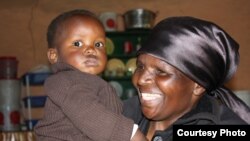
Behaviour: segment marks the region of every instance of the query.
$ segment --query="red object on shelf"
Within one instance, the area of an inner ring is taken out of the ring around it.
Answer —
[[[115,21],[112,19],[108,19],[106,24],[108,24],[106,25],[110,28],[115,28]]]
[[[132,42],[128,41],[127,41],[125,42],[124,43],[124,53],[127,54],[131,53],[133,51],[133,47]]]
[[[20,81],[16,79],[0,79],[0,90],[1,88],[0,95],[0,118],[0,122],[4,123],[2,124],[0,124],[0,131],[16,131],[20,130],[20,112],[19,114],[20,108],[20,96],[21,88]]]
[[[3,113],[0,112],[0,125],[3,125],[4,123],[4,117]]]
[[[20,113],[17,111],[12,111],[10,114],[10,119],[12,124],[20,124]]]

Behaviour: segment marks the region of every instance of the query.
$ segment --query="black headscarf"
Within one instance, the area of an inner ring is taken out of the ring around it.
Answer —
[[[207,93],[218,98],[248,123],[250,123],[250,110],[248,106],[231,91],[223,86],[233,75],[236,71],[239,61],[239,54],[238,52],[239,46],[237,42],[221,28],[217,25],[211,22],[191,17],[172,17],[163,20],[156,25],[152,30],[147,41],[143,44],[142,48],[138,52],[138,54],[145,53],[149,54],[162,60],[173,66],[188,76],[188,77],[202,86],[206,89]]]

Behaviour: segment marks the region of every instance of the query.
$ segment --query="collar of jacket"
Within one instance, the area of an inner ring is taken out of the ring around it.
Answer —
[[[77,70],[77,69],[70,65],[66,63],[62,62],[59,62],[52,64],[51,67],[53,73],[58,73],[56,72],[64,71]]]

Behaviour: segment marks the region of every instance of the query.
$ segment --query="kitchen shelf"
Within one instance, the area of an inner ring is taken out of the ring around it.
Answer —
[[[127,59],[125,60],[132,58],[136,56],[136,54],[134,53],[130,54],[127,54],[123,55],[125,54],[121,54],[115,55],[117,54],[108,55],[108,59],[114,58]]]
[[[148,35],[148,34],[150,31],[150,29],[133,29],[129,30],[122,31],[112,32],[107,32],[106,35],[110,37],[121,36],[127,37],[130,36],[135,36]]]
[[[149,34],[150,30],[130,30],[132,31],[116,32],[109,32],[106,34],[108,38],[109,38],[112,40],[115,47],[113,54],[112,54],[107,57],[112,58],[116,58],[114,57],[120,58],[127,59],[135,56],[136,54],[137,49],[137,45],[141,45],[147,38]],[[132,47],[132,48],[130,52],[126,52],[125,49],[125,45],[127,42],[131,43]]]
[[[108,81],[114,80],[115,81],[128,81],[129,80],[130,81],[132,76],[128,76],[118,77],[112,77],[102,76],[102,78]]]
[[[31,86],[39,85],[43,85],[44,82],[46,78],[50,76],[52,74],[50,73],[44,72],[42,73],[27,73],[21,77],[23,78],[22,79],[23,85],[33,85]]]
[[[47,99],[47,96],[27,96],[29,97],[24,97],[23,100],[25,109],[26,108],[29,106],[33,108],[44,107],[46,99]]]
[[[109,54],[108,55],[108,59],[113,59],[111,58],[119,59],[126,65],[127,62],[131,59],[136,57],[136,52],[141,45],[147,38],[150,32],[150,30],[146,29],[136,29],[138,30],[132,29],[134,30],[129,30],[121,32],[107,32],[106,34],[108,38],[112,41],[114,45],[114,49],[113,53]],[[135,95],[137,95],[136,89],[134,87],[132,83],[132,76],[131,72],[127,72],[125,69],[123,73],[124,76],[113,76],[109,76],[108,77],[109,73],[105,75],[105,72],[102,77],[109,82],[111,82],[117,91],[117,92],[121,99],[126,99],[131,97]],[[131,46],[132,46],[130,51],[128,53],[126,50],[126,43],[127,43],[129,42]],[[120,94],[121,91],[120,86],[122,86],[122,94]]]
[[[34,119],[33,115],[32,114],[32,110],[34,110],[38,108],[42,108],[44,107],[47,97],[43,92],[43,95],[36,95],[33,90],[35,90],[32,88],[39,87],[43,87],[43,85],[45,81],[51,74],[50,72],[46,72],[32,73],[30,72],[25,74],[21,77],[22,81],[22,89],[23,87],[22,93],[23,91],[22,102],[23,114],[25,114],[27,116],[23,119],[28,130],[33,130],[33,128],[36,124],[39,119]],[[28,110],[25,110],[26,109]]]

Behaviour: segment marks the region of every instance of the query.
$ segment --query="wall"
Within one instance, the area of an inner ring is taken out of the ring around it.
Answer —
[[[18,74],[20,76],[31,69],[40,64],[47,64],[46,51],[47,47],[46,40],[46,29],[51,20],[60,13],[64,11],[76,8],[85,8],[93,11],[99,14],[100,13],[106,11],[113,11],[122,14],[128,10],[135,8],[146,8],[154,11],[158,11],[156,22],[157,22],[165,17],[174,16],[181,16],[186,15],[193,16],[213,21],[222,27],[238,41],[241,46],[240,49],[241,59],[238,71],[231,81],[227,85],[236,90],[250,90],[250,84],[249,77],[250,67],[249,63],[250,57],[250,50],[247,42],[250,41],[249,31],[250,31],[250,0],[118,0],[41,0],[1,0],[0,3],[0,40],[1,44],[0,51],[0,56],[16,56],[19,61],[19,67]],[[119,30],[123,30],[121,26]]]

